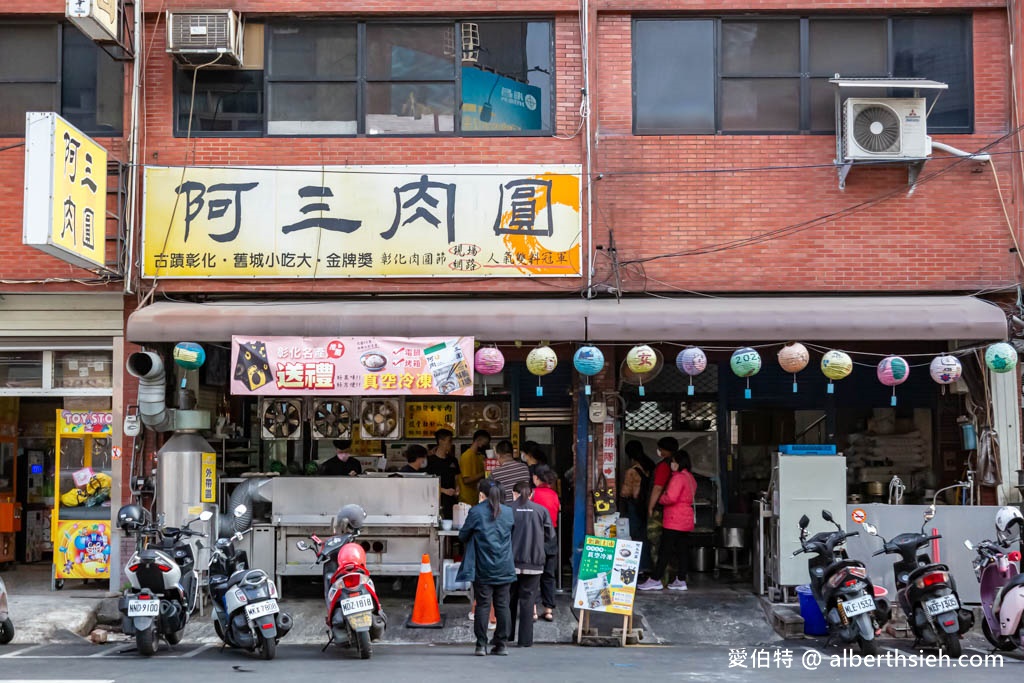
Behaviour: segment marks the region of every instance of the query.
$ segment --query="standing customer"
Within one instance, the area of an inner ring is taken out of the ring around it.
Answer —
[[[507,506],[512,503],[514,486],[521,482],[530,483],[530,472],[527,464],[515,458],[512,443],[507,440],[500,440],[495,447],[495,452],[498,458],[498,466],[490,473],[490,478],[501,486],[504,493],[504,502]]]
[[[539,465],[533,478],[535,489],[533,493],[532,500],[546,509],[550,515],[553,530],[557,529],[560,507],[559,499],[555,487],[558,479],[557,474],[546,465]],[[555,605],[555,575],[557,568],[558,545],[557,534],[553,534],[551,538],[546,540],[544,569],[541,580],[541,601],[544,611],[542,618],[551,623],[554,619],[553,612]]]
[[[686,450],[679,450],[672,460],[670,481],[660,499],[663,509],[663,528],[654,575],[643,584],[638,586],[638,590],[662,590],[661,580],[670,562],[674,560],[676,568],[675,580],[667,586],[670,590],[687,591],[686,577],[689,559],[690,535],[695,525],[693,502],[696,489],[696,481],[691,472],[691,460]]]
[[[519,618],[517,643],[521,647],[531,647],[533,643],[534,611],[546,557],[545,552],[546,544],[556,536],[548,510],[530,499],[533,491],[530,483],[522,481],[514,485],[512,510],[514,518],[512,534],[512,550],[517,578],[511,592],[509,641],[515,633],[517,614]]]
[[[644,583],[651,569],[651,554],[647,531],[648,517],[647,513],[651,490],[651,479],[655,464],[644,452],[643,445],[638,440],[632,440],[626,443],[625,451],[631,462],[630,468],[626,470],[621,490],[622,504],[629,523],[629,529],[631,540],[643,542],[639,568],[639,583]]]
[[[460,486],[460,501],[470,505],[476,505],[478,492],[478,483],[485,477],[485,465],[484,460],[486,451],[490,443],[490,434],[485,430],[479,430],[474,433],[471,446],[460,456],[459,463],[461,473],[459,478]]]
[[[511,538],[514,521],[512,510],[501,503],[502,491],[494,482],[484,479],[478,485],[478,503],[469,512],[465,523],[459,532],[459,538],[465,545],[465,556],[457,577],[457,581],[472,581],[476,604],[474,631],[476,642],[475,655],[486,656],[488,616],[493,602],[497,622],[491,655],[508,655],[505,643],[510,633],[510,613],[509,609],[510,587],[516,578]]]

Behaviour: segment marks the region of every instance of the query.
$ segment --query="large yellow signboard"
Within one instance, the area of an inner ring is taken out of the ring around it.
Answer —
[[[143,276],[153,278],[220,278],[459,277],[579,277],[581,258],[580,167],[576,165],[541,166],[465,165],[461,166],[377,166],[248,168],[146,167]]]
[[[49,112],[29,112],[26,116],[26,147],[25,194],[23,224],[23,243],[36,247],[56,257],[84,268],[105,267],[107,168],[107,153],[105,149],[59,116]]]

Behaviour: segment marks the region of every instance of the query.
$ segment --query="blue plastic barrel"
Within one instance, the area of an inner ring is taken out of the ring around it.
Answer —
[[[804,621],[804,634],[811,636],[823,636],[828,634],[826,621],[815,600],[809,585],[801,585],[796,588],[799,601],[800,613]]]

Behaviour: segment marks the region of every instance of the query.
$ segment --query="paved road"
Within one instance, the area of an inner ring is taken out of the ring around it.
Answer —
[[[659,646],[620,648],[582,648],[569,645],[537,646],[531,649],[511,649],[509,657],[472,658],[470,646],[377,645],[372,660],[360,661],[352,653],[335,648],[324,652],[313,646],[281,645],[275,661],[263,662],[245,654],[198,644],[183,644],[170,651],[165,648],[152,659],[139,658],[125,644],[94,646],[74,644],[0,648],[0,681],[94,681],[136,683],[171,674],[176,681],[200,678],[206,683],[285,680],[320,681],[356,680],[377,681],[414,680],[418,683],[446,683],[471,676],[486,681],[526,681],[545,680],[588,683],[603,681],[754,681],[776,683],[799,681],[865,681],[879,679],[879,668],[901,670],[905,676],[927,676],[929,683],[948,681],[970,683],[995,680],[995,676],[1021,676],[1024,672],[1024,656],[1006,657],[1001,668],[991,663],[986,669],[980,659],[987,653],[966,648],[965,655],[978,657],[974,666],[939,668],[890,663],[868,668],[829,658],[842,656],[842,651],[802,643],[792,647],[787,644],[754,646],[730,653],[729,647]],[[891,656],[912,654],[908,648],[886,650]],[[808,668],[818,662],[814,672]]]

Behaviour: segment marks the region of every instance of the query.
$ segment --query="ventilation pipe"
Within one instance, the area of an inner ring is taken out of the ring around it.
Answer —
[[[227,506],[227,513],[221,516],[219,520],[219,538],[228,537],[237,532],[245,532],[250,528],[253,518],[253,506],[254,502],[272,503],[272,490],[265,486],[273,480],[268,477],[247,479],[233,490]],[[245,505],[247,511],[238,517],[233,517],[233,512],[240,504]]]
[[[166,375],[163,363],[159,355],[150,351],[131,353],[126,364],[128,372],[139,380],[138,400],[140,416],[144,425],[158,432],[170,431],[174,426],[173,411],[168,409],[166,403]]]
[[[972,159],[981,163],[991,162],[991,158],[990,154],[984,153],[970,153],[940,142],[932,140],[932,147],[943,151],[958,157]]]

